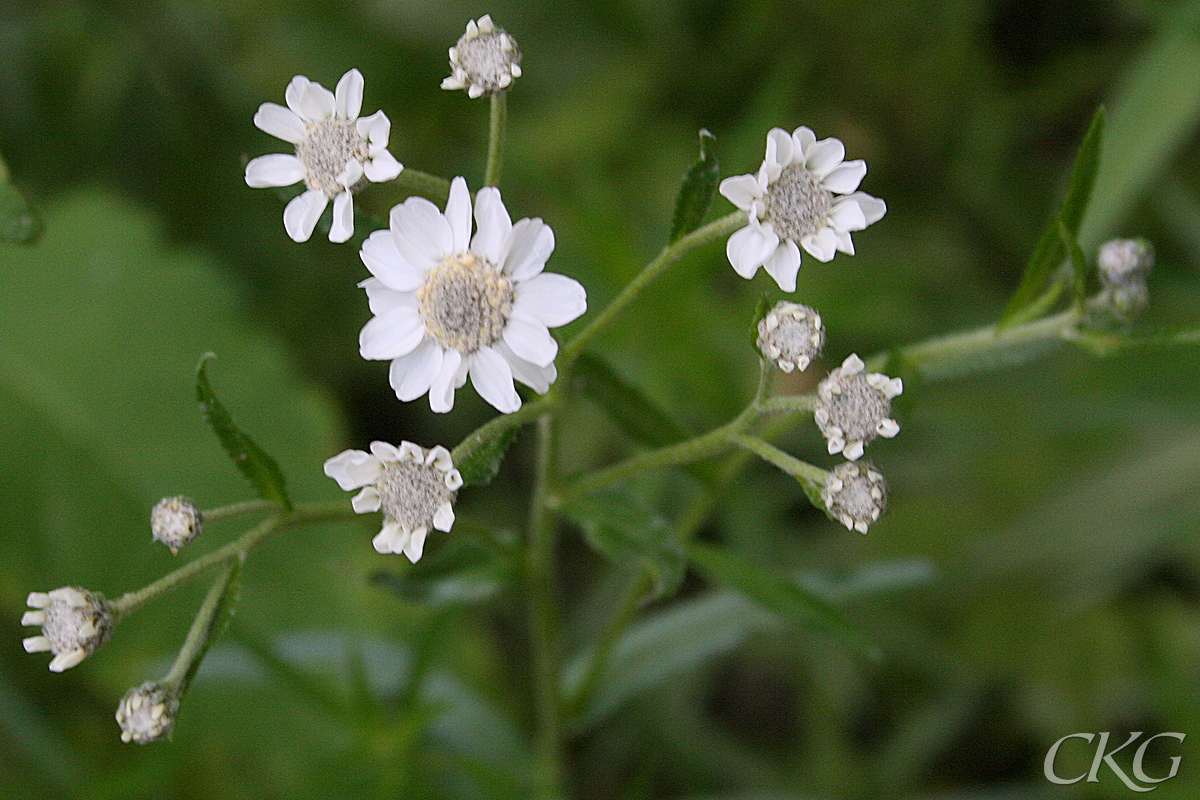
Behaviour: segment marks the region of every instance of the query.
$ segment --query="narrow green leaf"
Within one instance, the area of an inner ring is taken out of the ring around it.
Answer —
[[[0,180],[0,240],[25,245],[33,244],[40,238],[43,228],[40,218],[17,188],[6,181]]]
[[[1067,260],[1072,268],[1072,285],[1073,303],[1076,309],[1082,311],[1086,297],[1088,270],[1086,260],[1076,236],[1060,220],[1057,225],[1058,233],[1066,254]]]
[[[292,508],[284,487],[285,479],[276,462],[235,425],[230,415],[212,391],[207,375],[207,363],[216,356],[212,353],[206,353],[201,357],[196,369],[196,394],[202,415],[213,429],[224,448],[238,468],[264,499],[280,503],[286,511]]]
[[[688,437],[686,431],[654,403],[638,388],[616,373],[606,361],[590,353],[584,353],[577,360],[575,366],[576,379],[586,395],[598,403],[621,428],[638,442],[650,447],[661,447],[681,441]]]
[[[690,550],[690,557],[694,566],[711,579],[738,591],[761,606],[777,614],[785,620],[801,627],[816,628],[833,636],[844,644],[876,661],[882,660],[882,652],[836,608],[814,593],[794,582],[760,567],[737,556],[727,550],[703,544],[694,544]]]
[[[655,596],[663,596],[674,592],[682,581],[686,560],[683,546],[673,534],[667,520],[631,494],[617,490],[609,490],[575,501],[563,509],[565,515],[581,527],[587,542],[598,552],[620,567],[646,572],[653,579]]]
[[[1021,282],[1000,319],[998,326],[1002,329],[1023,319],[1023,313],[1034,304],[1048,287],[1055,272],[1068,253],[1058,229],[1061,223],[1073,238],[1077,233],[1088,204],[1098,169],[1100,149],[1103,137],[1105,114],[1102,106],[1094,116],[1077,155],[1065,198],[1054,220],[1043,232],[1026,267]]]
[[[674,217],[670,238],[672,243],[699,227],[709,208],[719,180],[719,164],[712,146],[716,139],[709,131],[702,129],[699,134],[700,140],[700,153],[698,158],[685,174],[676,202]]]
[[[209,595],[199,612],[193,625],[199,625],[202,629],[190,631],[188,637],[189,643],[196,635],[199,644],[195,651],[186,655],[190,659],[182,681],[182,688],[185,693],[211,646],[225,633],[240,598],[242,560],[235,558],[214,582],[209,591]]]
[[[461,474],[465,486],[485,485],[491,482],[498,473],[506,453],[517,435],[518,427],[514,426],[508,428],[489,440],[471,450],[467,456],[453,465]]]

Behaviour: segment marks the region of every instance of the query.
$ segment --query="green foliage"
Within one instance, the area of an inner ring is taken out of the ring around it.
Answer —
[[[278,502],[284,510],[290,510],[291,504],[284,487],[285,479],[276,462],[234,424],[232,418],[211,389],[207,374],[207,363],[216,357],[214,353],[205,353],[200,359],[196,368],[196,396],[202,416],[211,427],[235,465],[251,483],[262,498]]]
[[[40,238],[42,231],[42,223],[37,213],[16,187],[0,176],[0,241],[29,245],[34,243]]]
[[[720,174],[720,166],[713,149],[715,138],[709,131],[702,129],[699,134],[700,142],[700,154],[695,163],[686,172],[677,196],[670,238],[672,243],[699,227],[709,208],[718,185]]]
[[[650,447],[661,447],[686,439],[687,435],[684,429],[637,387],[619,375],[606,360],[596,355],[584,352],[577,360],[574,368],[576,384],[581,386],[584,394],[599,404],[620,428],[638,442]]]
[[[479,486],[489,484],[498,473],[508,450],[518,433],[518,427],[509,427],[472,448],[466,456],[456,460],[454,466],[459,470],[465,486]]]

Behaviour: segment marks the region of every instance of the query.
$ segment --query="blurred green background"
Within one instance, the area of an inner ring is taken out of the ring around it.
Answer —
[[[106,648],[62,676],[20,650],[25,594],[72,583],[118,597],[179,563],[149,539],[148,510],[161,495],[186,493],[208,508],[251,496],[196,413],[192,380],[197,356],[213,350],[212,383],[237,421],[282,463],[297,500],[345,498],[320,471],[325,457],[378,439],[453,444],[492,413],[468,387],[446,417],[394,399],[382,363],[359,359],[356,333],[370,316],[357,282],[368,275],[351,247],[287,239],[277,196],[244,185],[245,159],[284,148],[250,123],[260,102],[279,102],[294,73],[332,86],[350,66],[366,76],[365,112],[383,109],[392,121],[391,151],[407,166],[480,184],[487,133],[486,103],[437,89],[466,20],[488,12],[521,43],[525,73],[509,97],[510,134],[502,190],[513,217],[542,216],[558,238],[550,269],[581,280],[595,312],[665,243],[675,193],[704,126],[715,133],[724,176],[757,170],[769,127],[808,125],[870,165],[863,189],[888,201],[888,216],[855,238],[859,255],[803,265],[796,299],[819,308],[831,333],[818,377],[852,351],[865,354],[996,319],[1053,208],[1090,115],[1103,102],[1110,117],[1095,200],[1081,236],[1089,253],[1108,235],[1146,235],[1159,250],[1145,332],[1200,324],[1200,4],[1151,0],[904,0],[525,2],[7,1],[0,5],[0,151],[46,225],[36,246],[0,245],[0,796],[18,798],[526,798],[532,718],[522,597],[503,567],[523,518],[532,437],[520,436],[494,485],[462,493],[455,533],[434,537],[419,570],[371,551],[372,521],[287,532],[250,558],[237,617],[186,697],[172,744],[122,745],[112,713],[126,688],[165,673],[205,587],[196,583],[124,622]],[[1114,798],[1133,794],[1107,769],[1096,783],[1053,787],[1041,773],[1047,747],[1070,732],[1183,732],[1185,744],[1151,751],[1150,775],[1165,775],[1168,755],[1182,755],[1178,776],[1155,789],[1157,800],[1200,797],[1200,354],[1195,347],[1097,357],[1065,346],[997,372],[908,385],[897,406],[903,435],[870,448],[892,489],[890,510],[868,536],[849,533],[808,506],[792,479],[763,464],[752,467],[700,533],[833,599],[887,654],[873,665],[827,637],[790,628],[691,574],[678,598],[650,605],[624,640],[595,703],[573,723],[567,757],[571,795],[580,798]],[[757,364],[745,333],[767,278],[742,282],[715,244],[681,262],[593,347],[695,432],[729,419],[753,392]],[[560,575],[569,664],[594,641],[631,576],[609,566],[564,524]],[[593,404],[576,402],[562,447],[567,470],[613,460],[634,447]],[[809,423],[781,440],[788,451],[832,467]],[[691,485],[671,474],[648,484],[668,515]],[[1064,746],[1059,775],[1081,775],[1092,756]],[[241,530],[220,522],[191,548],[206,551]],[[359,195],[362,207],[383,215],[393,198],[376,186]]]

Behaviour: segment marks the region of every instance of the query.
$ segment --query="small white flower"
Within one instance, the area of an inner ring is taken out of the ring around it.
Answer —
[[[443,80],[441,88],[449,90],[466,89],[470,98],[474,99],[486,94],[496,94],[508,89],[514,79],[521,76],[521,54],[514,39],[503,30],[496,27],[488,14],[477,20],[468,21],[465,34],[448,50],[452,74]]]
[[[1152,245],[1144,239],[1116,239],[1105,242],[1100,248],[1098,258],[1098,268],[1100,279],[1105,286],[1117,286],[1122,285],[1134,279],[1144,279],[1153,266],[1155,257]]]
[[[815,356],[819,354],[825,342],[825,331],[819,314],[811,307],[782,300],[757,324],[758,335],[757,344],[761,353],[784,372],[804,371]]]
[[[25,638],[22,643],[28,653],[51,651],[55,654],[48,667],[52,672],[61,672],[76,665],[106,642],[110,635],[115,622],[112,607],[103,595],[76,587],[62,587],[46,593],[35,592],[28,595],[27,604],[33,609],[24,613],[20,624],[27,626],[42,626],[42,635]]]
[[[333,215],[329,238],[332,242],[345,242],[353,233],[353,193],[364,181],[379,182],[391,180],[401,172],[402,166],[387,150],[391,122],[382,111],[360,119],[364,79],[358,69],[350,69],[338,82],[335,93],[302,76],[295,76],[285,91],[287,107],[268,102],[261,105],[254,117],[254,124],[264,132],[295,145],[295,155],[273,154],[255,158],[247,164],[245,178],[248,185],[255,188],[288,186],[303,181],[308,189],[287,203],[284,213],[286,233],[296,242],[307,242],[329,201],[333,200]]]
[[[325,475],[335,479],[343,490],[363,489],[352,500],[353,509],[360,514],[382,510],[385,524],[372,542],[378,553],[404,553],[414,564],[421,556],[426,536],[430,527],[448,533],[454,521],[453,503],[463,480],[458,470],[454,468],[449,451],[441,445],[427,450],[403,440],[399,448],[384,442],[371,442],[370,452],[347,450],[327,460],[324,466]]]
[[[523,219],[513,225],[496,188],[487,186],[478,192],[474,208],[476,231],[472,237],[472,203],[464,178],[454,178],[444,214],[425,198],[412,197],[391,210],[390,229],[375,231],[364,243],[360,256],[373,277],[362,282],[374,316],[360,333],[360,354],[368,360],[391,360],[389,380],[399,399],[409,402],[427,392],[433,412],[450,412],[456,388],[464,384],[468,375],[479,394],[499,411],[510,414],[522,405],[513,378],[544,394],[558,375],[554,365],[558,344],[548,329],[566,324],[586,311],[586,292],[576,280],[542,270],[554,247],[553,231],[539,219]]]
[[[151,524],[153,539],[167,545],[173,555],[202,531],[202,518],[200,510],[191,499],[180,496],[163,498],[153,508],[151,514]]]
[[[167,686],[156,681],[149,681],[128,691],[119,703],[115,717],[122,730],[121,741],[146,744],[168,737],[172,731],[180,704],[178,694]]]
[[[889,417],[892,398],[902,393],[903,386],[901,378],[890,378],[881,374],[864,372],[864,363],[857,355],[853,354],[846,358],[841,366],[832,371],[818,386],[814,419],[827,440],[827,449],[830,454],[840,453],[853,462],[862,456],[866,443],[878,436],[889,438],[896,436],[900,429],[898,423]]]
[[[845,462],[831,472],[822,490],[822,500],[830,513],[850,530],[855,530],[865,534],[872,523],[879,519],[886,507],[887,488],[882,475],[867,463]]]
[[[727,178],[720,183],[720,193],[748,214],[748,226],[735,232],[727,242],[727,256],[736,272],[749,280],[762,265],[784,291],[794,291],[801,258],[800,247],[822,262],[830,261],[838,250],[853,256],[854,252],[850,232],[861,230],[883,217],[887,209],[884,201],[856,190],[868,168],[862,160],[844,161],[844,145],[836,138],[818,140],[808,127],[799,127],[791,134],[777,127],[768,133],[765,159],[756,176],[747,174]]]

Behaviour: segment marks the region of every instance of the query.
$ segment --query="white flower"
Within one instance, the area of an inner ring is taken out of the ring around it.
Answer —
[[[781,300],[758,324],[757,344],[761,353],[784,372],[804,371],[814,357],[820,353],[825,341],[825,331],[819,314],[811,307]]]
[[[415,444],[403,440],[399,448],[384,442],[371,442],[370,451],[346,450],[325,462],[324,473],[335,479],[343,490],[363,489],[352,500],[353,509],[360,514],[383,510],[384,526],[372,542],[378,553],[404,553],[414,564],[421,556],[426,536],[430,527],[448,533],[454,521],[453,503],[463,480],[458,470],[454,469],[449,451],[439,445],[427,451]]]
[[[521,54],[514,39],[502,29],[496,27],[488,14],[477,20],[468,21],[465,34],[448,50],[452,74],[443,80],[441,88],[449,90],[467,89],[469,97],[474,99],[486,94],[501,93],[509,87],[514,79],[521,76]]]
[[[50,671],[61,672],[76,665],[106,642],[115,623],[114,613],[110,604],[101,594],[75,587],[62,587],[46,593],[35,592],[28,594],[27,603],[33,610],[25,612],[20,623],[26,626],[42,626],[42,635],[25,638],[22,643],[28,653],[50,651],[55,654],[49,665]]]
[[[1154,264],[1155,256],[1153,246],[1145,239],[1114,239],[1106,242],[1100,247],[1097,264],[1101,280],[1106,287],[1123,285],[1134,280],[1144,279]]]
[[[172,731],[180,704],[178,693],[170,687],[156,681],[149,681],[128,691],[119,703],[115,717],[122,730],[121,741],[146,744],[168,737]]]
[[[766,156],[757,175],[730,176],[720,183],[720,193],[748,214],[748,226],[734,233],[727,242],[727,255],[736,272],[749,280],[762,265],[784,291],[794,291],[801,258],[800,247],[822,262],[830,261],[838,250],[853,256],[854,251],[850,233],[864,228],[883,217],[887,207],[883,201],[856,190],[868,168],[862,160],[844,161],[844,145],[836,138],[818,140],[808,127],[799,127],[790,135],[779,127],[768,132]]]
[[[174,496],[161,499],[153,508],[151,514],[151,526],[153,539],[164,543],[174,554],[202,531],[202,515],[195,503],[186,497]]]
[[[570,323],[587,309],[584,287],[571,278],[541,271],[555,244],[552,230],[539,219],[523,219],[513,225],[496,188],[486,187],[478,192],[474,208],[476,232],[471,236],[472,204],[464,178],[453,179],[444,215],[428,200],[414,196],[391,210],[390,230],[375,231],[364,243],[360,256],[374,277],[363,281],[373,316],[360,333],[360,355],[369,360],[391,360],[390,383],[400,400],[410,401],[427,392],[434,412],[448,412],[453,406],[455,389],[465,383],[468,373],[479,395],[503,413],[512,413],[522,405],[512,380],[517,380],[544,394],[557,376],[554,361],[559,346],[548,329]]]
[[[831,514],[849,529],[865,534],[873,522],[877,521],[886,507],[887,487],[882,475],[869,464],[850,462],[845,462],[832,471],[822,489],[822,500]]]
[[[900,429],[898,423],[889,417],[892,399],[902,393],[903,386],[901,378],[889,378],[882,374],[864,372],[865,365],[857,355],[853,354],[845,359],[842,365],[834,370],[818,385],[814,419],[827,440],[827,449],[830,454],[840,453],[853,462],[862,456],[866,443],[878,436],[889,438],[896,436]]]
[[[360,119],[364,79],[358,69],[351,69],[341,77],[334,93],[302,76],[295,76],[285,91],[287,107],[268,102],[261,105],[254,117],[254,124],[265,132],[295,145],[295,155],[273,154],[256,158],[247,163],[245,179],[248,185],[255,188],[288,186],[303,181],[308,189],[287,203],[284,214],[286,232],[296,242],[307,242],[329,201],[333,200],[333,217],[328,239],[342,243],[353,235],[353,192],[364,181],[379,182],[391,180],[401,172],[403,166],[386,150],[390,132],[390,122],[382,111]]]

